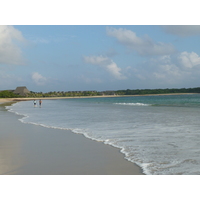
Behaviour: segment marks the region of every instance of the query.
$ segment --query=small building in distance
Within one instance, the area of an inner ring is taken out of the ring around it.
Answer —
[[[25,96],[29,93],[31,92],[24,86],[21,87],[17,87],[13,92],[15,94],[17,94],[21,96]]]

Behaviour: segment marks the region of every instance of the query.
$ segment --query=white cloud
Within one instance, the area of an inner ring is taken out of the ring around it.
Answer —
[[[189,36],[196,35],[200,35],[200,26],[198,25],[165,25],[167,26],[162,26],[165,32],[168,33],[184,37]]]
[[[17,43],[18,41],[18,44],[23,43],[25,40],[20,31],[19,31],[12,26],[7,26],[1,25],[0,28],[0,64],[10,64],[19,65],[24,63],[21,50]]]
[[[157,69],[153,74],[155,77],[156,78],[164,81],[168,83],[173,83],[180,80],[181,79],[183,80],[185,74],[184,71],[180,70],[175,64],[171,63],[172,64],[160,64]]]
[[[116,63],[111,60],[110,58],[102,56],[85,56],[84,58],[85,62],[90,64],[97,65],[107,70],[111,75],[117,79],[122,80],[122,79],[126,79],[126,78],[121,72],[121,68],[118,67]]]
[[[194,52],[189,53],[187,52],[182,52],[178,58],[180,63],[184,66],[182,67],[188,68],[192,68],[198,66],[200,66],[200,57]]]
[[[141,55],[167,55],[171,54],[175,52],[175,48],[170,44],[160,43],[162,42],[157,43],[153,41],[150,37],[146,36],[142,38],[138,37],[135,32],[134,32],[130,30],[120,28],[120,29],[111,28],[107,27],[107,35],[114,37],[122,44],[134,50]]]
[[[172,56],[163,56],[153,62],[152,65],[155,65],[155,72],[154,70],[153,75],[156,77],[154,78],[161,79],[169,83],[169,82],[173,82],[173,83],[178,80],[184,78],[185,73],[182,67],[182,66],[177,58],[178,57],[172,58]]]
[[[48,79],[42,76],[42,75],[37,72],[34,72],[32,75],[32,80],[38,85],[45,85],[45,84],[47,80]]]
[[[200,57],[197,53],[193,52],[182,52],[174,55],[162,56],[147,60],[146,62],[141,64],[141,65],[135,67],[131,67],[129,70],[130,75],[135,82],[140,81],[140,85],[144,84],[155,85],[152,87],[181,87],[179,86],[191,87],[191,83],[195,87],[199,85],[200,67]]]
[[[108,57],[100,56],[85,56],[84,59],[86,63],[89,63],[95,65],[105,65],[109,63],[110,63],[110,59]]]
[[[116,78],[119,79],[126,79],[126,77],[121,74],[121,68],[119,68],[115,62],[111,61],[111,63],[106,66],[106,68],[110,73],[111,74]]]

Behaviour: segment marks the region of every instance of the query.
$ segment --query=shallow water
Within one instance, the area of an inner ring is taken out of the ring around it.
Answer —
[[[74,133],[83,134],[87,137],[98,141],[102,141],[115,147],[119,147],[129,161],[136,163],[141,166],[146,174],[200,174],[199,163],[200,165],[200,126],[199,122],[200,116],[200,95],[169,95],[165,96],[145,96],[125,97],[103,98],[64,99],[60,100],[44,100],[41,109],[38,105],[35,109],[32,101],[22,102],[7,107],[12,112],[22,115],[21,121],[25,123],[31,123],[36,125],[40,125],[48,127],[72,130]]]

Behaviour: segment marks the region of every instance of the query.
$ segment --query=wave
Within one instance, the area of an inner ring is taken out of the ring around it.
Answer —
[[[113,104],[122,105],[135,106],[151,106],[151,104],[137,103],[115,103]]]
[[[100,137],[97,137],[91,136],[87,130],[78,128],[70,128],[62,127],[51,125],[44,124],[42,123],[34,122],[27,120],[29,117],[29,115],[28,114],[20,113],[11,108],[11,106],[8,106],[7,108],[9,112],[13,113],[17,115],[21,116],[18,120],[22,123],[27,124],[31,124],[36,126],[40,126],[46,128],[63,130],[67,130],[72,132],[76,134],[85,135],[83,136],[94,141],[101,142],[107,145],[109,145],[119,149],[122,154],[124,154],[124,159],[128,160],[128,161],[133,163],[139,166],[142,170],[144,174],[146,173],[147,175],[147,170],[143,165],[142,167],[141,163],[136,162],[132,157],[132,160],[129,156],[129,154],[123,146],[118,145],[111,139],[104,139]]]

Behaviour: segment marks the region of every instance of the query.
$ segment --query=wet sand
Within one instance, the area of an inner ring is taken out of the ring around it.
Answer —
[[[7,111],[4,106],[6,104],[0,104],[0,125],[1,129],[0,134],[0,174],[9,175],[7,174],[18,175],[138,175],[143,174],[141,168],[125,159],[123,154],[118,149],[108,145],[85,138],[83,135],[76,134],[70,131],[49,128],[28,124],[21,123],[18,119],[21,117]]]

